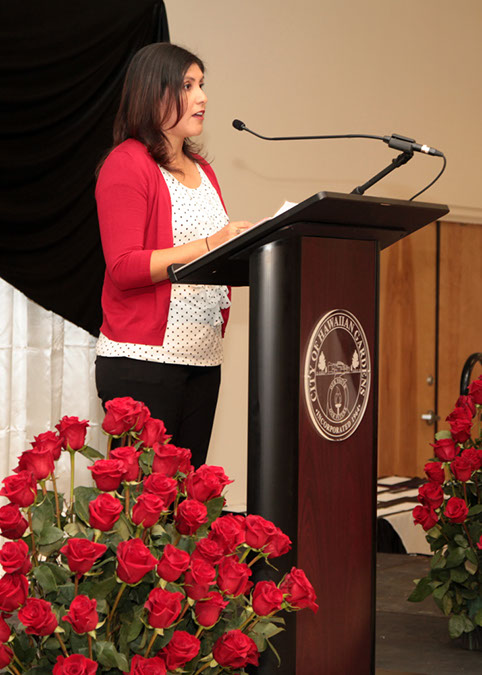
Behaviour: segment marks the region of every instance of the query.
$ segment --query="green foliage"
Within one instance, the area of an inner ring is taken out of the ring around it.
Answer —
[[[442,486],[443,500],[440,506],[435,507],[425,500],[421,489],[422,508],[431,509],[437,519],[436,524],[425,532],[426,538],[433,553],[430,563],[430,569],[426,577],[415,581],[415,587],[407,600],[414,602],[421,602],[431,595],[439,608],[449,619],[448,625],[450,637],[457,638],[482,626],[482,565],[482,495],[482,467],[477,468],[482,456],[477,461],[474,448],[482,448],[481,423],[482,405],[475,404],[475,415],[470,419],[471,394],[468,395],[466,409],[462,400],[455,416],[459,421],[465,416],[468,426],[478,435],[462,441],[448,430],[439,431],[435,436],[436,442],[442,441],[442,458],[446,449],[450,454],[450,446],[443,441],[454,440],[456,452],[454,457],[444,461],[437,457],[437,445],[435,449],[435,456],[430,461],[430,471],[435,463],[444,469],[445,480]],[[459,470],[470,468],[468,476]],[[432,487],[434,495],[437,489],[435,482]]]

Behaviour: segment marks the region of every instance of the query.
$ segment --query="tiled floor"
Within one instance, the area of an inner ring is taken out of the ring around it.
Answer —
[[[471,652],[460,648],[448,636],[447,621],[430,597],[421,603],[411,603],[406,600],[413,588],[413,580],[422,577],[428,568],[428,558],[423,556],[409,556],[401,554],[377,554],[377,615],[376,638],[376,675],[482,675],[482,652]]]

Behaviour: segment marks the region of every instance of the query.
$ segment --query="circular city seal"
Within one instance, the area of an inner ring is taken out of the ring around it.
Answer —
[[[371,379],[371,364],[368,343],[363,329],[357,318],[346,310],[337,309],[331,311],[321,318],[315,327],[310,337],[304,365],[305,398],[310,417],[317,431],[325,438],[332,441],[343,441],[354,433],[361,421],[365,412],[369,395]]]

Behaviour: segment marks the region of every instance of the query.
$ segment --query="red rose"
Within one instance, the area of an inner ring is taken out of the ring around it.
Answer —
[[[161,513],[166,510],[164,503],[161,497],[150,493],[146,493],[139,496],[132,510],[132,520],[134,524],[141,525],[145,528],[149,528],[156,524],[159,520]]]
[[[80,654],[75,654],[69,657],[59,656],[57,658],[57,662],[52,671],[53,675],[95,675],[98,666],[95,662]]]
[[[434,509],[439,507],[442,503],[444,499],[444,496],[442,488],[439,484],[435,483],[426,483],[419,488],[418,500],[423,504],[430,507]]]
[[[247,564],[238,562],[234,557],[227,557],[219,564],[218,571],[217,585],[221,590],[227,594],[235,597],[245,593],[251,588],[252,584],[248,578],[253,574]]]
[[[166,544],[161,558],[157,566],[157,572],[159,576],[169,582],[175,581],[188,569],[190,562],[190,555],[185,551],[180,550],[170,544]]]
[[[195,471],[187,476],[185,484],[188,497],[192,499],[196,499],[201,502],[206,502],[212,499],[220,496],[225,486],[233,482],[226,475],[222,467],[203,465]]]
[[[67,543],[59,551],[66,556],[68,566],[71,571],[80,575],[90,571],[97,559],[101,557],[107,550],[107,546],[103,544],[93,542],[87,539],[79,538],[70,538]]]
[[[148,611],[148,623],[154,628],[167,628],[175,622],[181,613],[182,607],[181,603],[184,599],[184,594],[177,592],[171,592],[161,588],[156,587],[150,593],[144,605]]]
[[[316,603],[316,594],[311,584],[302,570],[292,566],[291,572],[288,573],[280,585],[280,588],[286,596],[286,601],[292,608],[301,609],[307,607],[311,609],[316,613],[318,610],[318,606]]]
[[[185,575],[184,585],[187,595],[194,600],[199,600],[207,597],[209,590],[215,579],[216,575],[216,571],[214,567],[201,559],[191,560],[191,566]]]
[[[25,576],[18,574],[5,574],[0,580],[0,611],[8,613],[12,613],[20,607],[24,605],[27,597],[29,587],[27,578]]]
[[[438,522],[438,518],[434,510],[429,506],[423,506],[419,505],[414,508],[413,512],[414,524],[421,524],[424,530],[427,531],[431,529]]]
[[[197,541],[196,547],[191,556],[192,559],[200,559],[204,560],[212,565],[216,565],[224,558],[224,550],[217,541],[207,538]]]
[[[461,395],[457,400],[455,406],[457,408],[463,408],[467,410],[467,415],[473,418],[475,415],[476,410],[475,405],[473,399],[470,395]]]
[[[166,506],[169,507],[176,498],[178,490],[178,484],[175,479],[158,473],[154,473],[144,478],[144,493],[147,492],[159,495],[163,500]]]
[[[0,643],[4,643],[7,642],[11,634],[11,630],[10,627],[2,616],[0,616]]]
[[[136,431],[140,431],[151,414],[143,402],[134,401],[131,397],[122,397],[107,401],[105,405],[106,415],[102,424],[102,428],[109,434],[115,436],[120,436],[131,430]]]
[[[461,457],[469,463],[472,472],[477,470],[481,467],[482,461],[482,456],[481,451],[474,448],[467,448],[462,451]]]
[[[185,631],[175,631],[166,647],[161,650],[160,654],[164,658],[166,665],[168,671],[175,671],[176,669],[184,667],[187,663],[197,656],[200,650],[201,644],[198,638]]]
[[[224,600],[222,594],[216,591],[210,591],[205,598],[196,602],[195,609],[196,620],[198,624],[209,629],[216,624],[222,612],[229,603],[229,600]]]
[[[466,520],[468,513],[468,508],[464,500],[456,497],[452,497],[447,501],[444,512],[446,517],[450,519],[453,523],[462,523]]]
[[[109,492],[117,490],[124,478],[125,472],[125,467],[124,462],[116,459],[102,459],[97,461],[92,465],[86,468],[92,471],[92,476],[98,489],[107,492]]]
[[[424,470],[429,480],[434,483],[443,484],[445,477],[445,473],[443,468],[440,462],[427,462],[424,467]]]
[[[163,421],[155,418],[149,418],[145,423],[141,432],[138,437],[141,442],[142,440],[142,447],[148,448],[152,448],[155,442],[161,444],[165,442],[167,438],[167,432]]]
[[[50,603],[42,599],[36,598],[28,598],[23,608],[19,610],[18,615],[19,621],[26,626],[26,633],[42,636],[50,635],[54,632],[58,624],[56,616],[53,612]]]
[[[269,538],[266,544],[263,548],[263,553],[268,554],[269,559],[282,556],[290,550],[292,543],[289,537],[280,530],[280,528],[276,528],[276,531]]]
[[[29,471],[21,471],[16,474],[3,479],[4,486],[0,491],[0,495],[4,496],[11,502],[21,507],[26,507],[30,506],[34,503],[37,493],[37,485],[34,475]]]
[[[430,444],[434,448],[434,452],[436,456],[443,462],[452,461],[457,456],[458,450],[453,439],[454,438],[444,438],[436,441],[434,444]]]
[[[249,664],[258,665],[259,655],[255,642],[247,635],[239,630],[231,630],[221,636],[216,642],[213,649],[213,655],[218,664],[225,668],[243,668]]]
[[[189,450],[170,444],[161,444],[156,442],[153,444],[154,456],[152,471],[155,473],[160,473],[167,476],[174,477],[178,472],[187,473],[191,454]]]
[[[79,420],[79,418],[74,416],[64,416],[56,426],[64,448],[74,450],[79,450],[84,447],[85,443],[86,431],[90,423],[86,420]]]
[[[24,472],[28,472],[32,473],[37,481],[41,481],[44,480],[53,473],[55,468],[54,461],[51,451],[43,447],[25,451],[19,457],[18,465],[14,470],[15,473]]]
[[[163,660],[157,656],[156,657],[146,658],[140,655],[135,655],[131,662],[131,667],[128,675],[166,675],[166,667]]]
[[[95,599],[91,599],[87,596],[83,595],[77,595],[71,603],[67,615],[63,617],[63,620],[69,622],[72,626],[74,631],[79,634],[87,633],[95,629],[99,621],[98,614],[96,610],[97,602]]]
[[[14,654],[12,650],[8,646],[4,645],[0,645],[0,668],[5,668],[9,664],[10,664],[13,658]]]
[[[480,377],[469,384],[469,393],[473,400],[475,404],[482,405],[482,377],[478,376]]]
[[[482,535],[481,535],[478,542],[477,541],[477,545],[476,543],[478,549],[482,550]]]
[[[256,585],[253,591],[252,607],[255,613],[259,616],[267,616],[275,612],[280,610],[283,602],[283,592],[277,587],[273,581],[259,581]]]
[[[124,474],[122,480],[129,482],[136,481],[139,474],[139,457],[142,453],[138,451],[132,446],[126,446],[122,447],[118,447],[111,451],[110,455],[111,459],[122,461],[124,465]]]
[[[90,525],[93,528],[103,531],[107,531],[111,529],[117,520],[118,520],[123,509],[122,503],[116,498],[108,494],[103,493],[94,500],[89,503]]]
[[[118,544],[117,551],[117,576],[124,582],[131,585],[136,584],[149,572],[155,568],[158,562],[145,545],[140,539],[130,539],[132,540],[123,541]]]
[[[460,481],[465,482],[469,480],[472,474],[472,468],[470,463],[467,458],[462,456],[459,456],[451,463],[450,468],[455,478]]]
[[[217,518],[212,524],[209,538],[217,542],[223,548],[224,554],[233,553],[237,547],[245,541],[245,518],[240,515],[233,515],[230,514]]]
[[[14,504],[7,504],[7,505],[0,507],[0,535],[8,539],[17,539],[21,538],[28,526],[28,522],[22,515],[18,506]]]
[[[266,544],[270,536],[276,532],[277,528],[272,522],[267,520],[260,516],[256,515],[248,515],[245,519],[245,543],[251,548],[259,550]]]
[[[191,499],[187,499],[178,506],[177,513],[175,517],[175,524],[179,533],[185,535],[192,535],[204,524],[208,521],[208,515],[206,506],[202,503],[196,500]]]
[[[461,409],[460,415],[450,421],[450,431],[455,442],[458,443],[463,443],[470,438],[472,425],[472,419],[466,416],[465,410]]]
[[[22,540],[14,542],[6,542],[0,550],[0,564],[6,573],[13,574],[17,573],[26,575],[29,572],[32,566],[29,557],[29,546]]]
[[[51,452],[52,456],[55,461],[59,459],[61,454],[62,446],[62,439],[54,432],[49,430],[34,437],[34,441],[31,443],[32,447],[38,449],[43,448],[47,449]]]

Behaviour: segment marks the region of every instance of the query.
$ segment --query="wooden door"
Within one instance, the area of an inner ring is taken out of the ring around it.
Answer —
[[[438,408],[441,419],[439,428],[448,428],[445,418],[451,412],[459,394],[461,371],[468,356],[475,352],[482,352],[482,266],[480,262],[482,250],[482,226],[474,224],[461,224],[442,222],[440,226],[440,269],[439,302],[438,359]],[[473,371],[473,377],[478,377],[482,370],[478,364]]]
[[[429,443],[433,441],[434,426],[426,423],[420,416],[430,410],[435,411],[436,401],[436,346],[437,228],[435,223],[425,227],[381,252],[380,277],[380,348],[379,391],[378,467],[380,476],[389,475],[410,476],[423,475],[423,466],[432,453]]]

